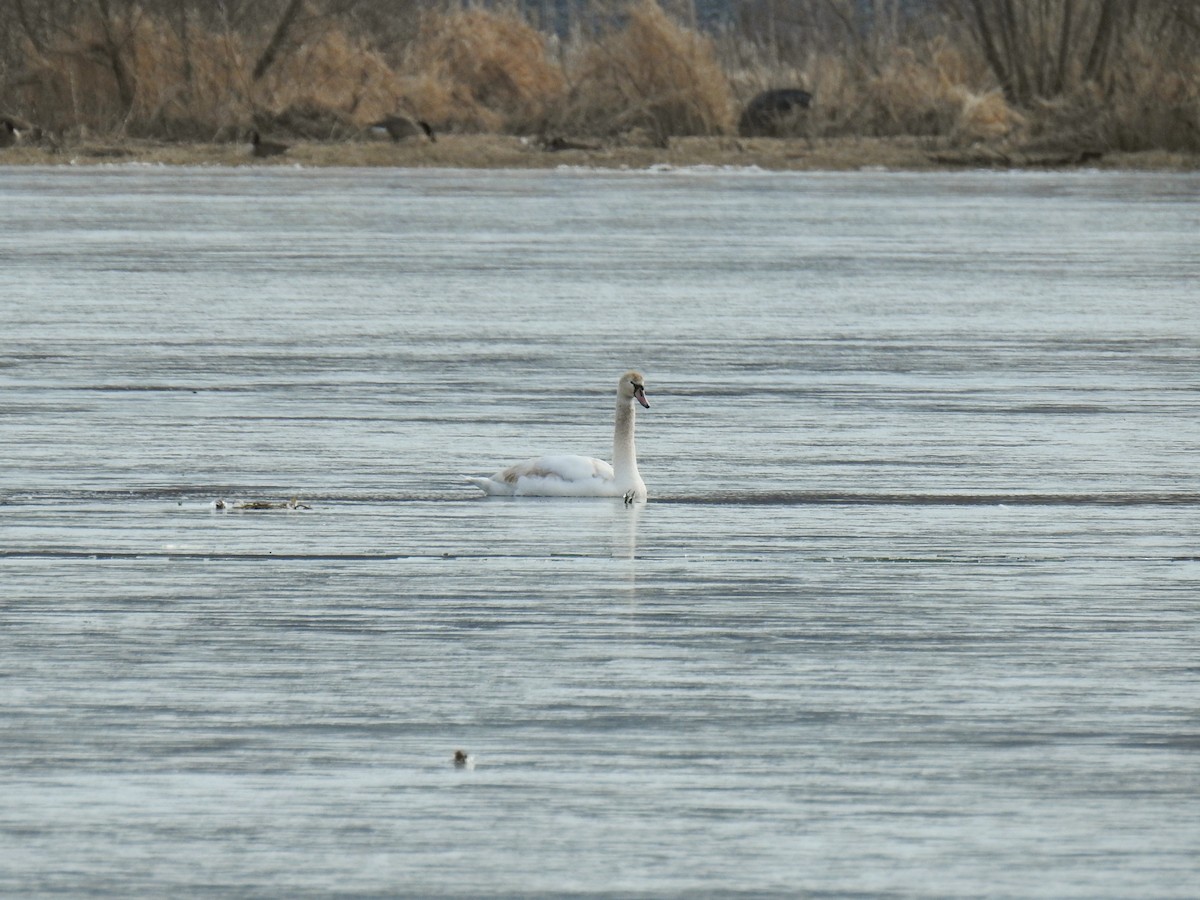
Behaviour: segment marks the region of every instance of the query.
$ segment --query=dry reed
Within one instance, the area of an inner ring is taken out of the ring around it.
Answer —
[[[1155,31],[1124,34],[1101,79],[1086,80],[1078,68],[1064,72],[1071,88],[1015,106],[973,42],[950,27],[936,36],[873,45],[868,51],[813,44],[807,52],[785,55],[732,32],[709,37],[664,10],[655,0],[637,0],[628,6],[595,6],[590,24],[564,37],[540,32],[514,9],[450,8],[422,13],[410,40],[386,53],[348,20],[321,20],[288,42],[260,79],[252,76],[265,39],[260,31],[232,30],[213,20],[176,21],[129,5],[106,20],[82,13],[57,23],[52,40],[8,39],[0,66],[0,114],[71,136],[100,135],[194,140],[231,139],[251,127],[316,140],[341,140],[361,134],[364,124],[397,111],[427,119],[440,131],[515,134],[569,133],[609,138],[641,132],[660,147],[679,136],[731,134],[741,106],[765,87],[803,87],[816,96],[798,132],[810,138],[912,136],[944,147],[969,146],[1200,152],[1200,59],[1183,35],[1165,51]]]
[[[402,92],[398,104],[448,130],[520,133],[537,128],[561,97],[565,84],[562,72],[548,57],[546,38],[512,12],[501,12],[472,8],[444,14],[425,15],[420,32],[403,63]]]
[[[644,0],[630,9],[623,26],[599,34],[586,48],[569,74],[573,87],[557,124],[582,133],[609,135],[643,128],[660,144],[673,135],[709,135],[729,132],[735,116],[733,99],[728,80],[718,62],[713,41],[671,19],[654,0]]]

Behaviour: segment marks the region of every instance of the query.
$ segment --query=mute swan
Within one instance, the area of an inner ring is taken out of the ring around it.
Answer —
[[[489,477],[463,476],[489,495],[587,497],[624,497],[628,500],[644,500],[647,495],[646,486],[638,471],[635,444],[635,401],[648,409],[649,404],[645,397],[643,376],[637,371],[628,371],[621,377],[617,390],[612,464],[593,458],[575,455],[552,455],[533,458],[506,468]]]

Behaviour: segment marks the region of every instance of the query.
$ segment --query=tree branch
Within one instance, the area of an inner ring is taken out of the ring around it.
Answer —
[[[255,65],[252,72],[252,80],[257,81],[263,77],[276,60],[281,49],[287,40],[290,31],[298,15],[304,0],[289,0],[288,4],[280,18],[271,37]]]

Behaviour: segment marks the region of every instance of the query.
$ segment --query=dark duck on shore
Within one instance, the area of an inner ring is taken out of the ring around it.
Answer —
[[[385,134],[395,143],[413,137],[424,138],[431,142],[436,142],[436,136],[431,126],[425,121],[402,115],[385,117],[369,126],[373,133],[380,134]]]
[[[547,152],[558,152],[571,150],[594,151],[602,149],[601,145],[570,140],[558,135],[551,137],[543,136],[538,142],[543,150]]]
[[[285,144],[263,141],[257,130],[252,130],[250,137],[252,156],[259,158],[264,158],[282,155],[288,151],[289,146]]]

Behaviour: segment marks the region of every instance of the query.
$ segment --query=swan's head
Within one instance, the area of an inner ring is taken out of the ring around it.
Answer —
[[[641,373],[634,371],[629,371],[622,376],[619,385],[619,395],[624,399],[635,400],[645,408],[649,408],[649,404],[645,396],[644,378]]]

